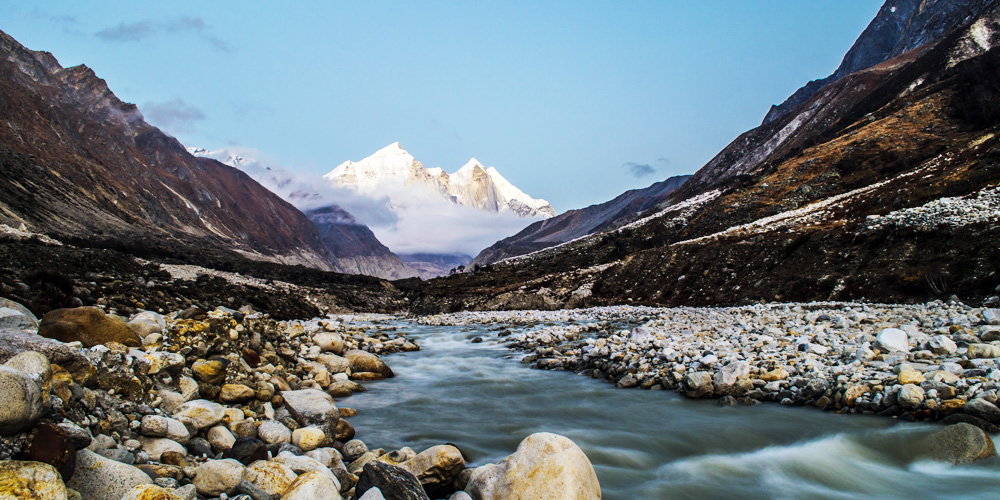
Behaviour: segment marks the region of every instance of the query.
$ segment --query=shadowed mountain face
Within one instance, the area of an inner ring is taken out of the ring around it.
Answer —
[[[534,223],[515,235],[504,239],[484,250],[467,266],[469,270],[494,263],[507,258],[523,255],[557,245],[585,236],[605,231],[633,221],[665,199],[671,193],[683,184],[691,176],[677,176],[654,184],[646,188],[627,191],[611,201],[577,210],[571,210],[555,217]]]
[[[449,274],[453,271],[458,271],[470,263],[473,257],[463,254],[443,254],[421,253],[416,253],[412,254],[403,254],[399,257],[410,266],[418,271],[421,278],[426,279],[431,279]]]
[[[418,273],[382,244],[378,240],[368,227],[358,222],[349,213],[337,206],[331,206],[307,211],[306,214],[316,226],[322,236],[324,242],[335,256],[337,265],[346,273],[380,277],[386,279],[397,279],[417,277]]]
[[[23,222],[28,229],[84,245],[107,246],[144,254],[173,256],[197,262],[246,258],[289,264],[300,264],[324,270],[338,270],[315,227],[302,213],[234,168],[188,154],[176,140],[146,123],[137,107],[118,100],[102,79],[86,66],[62,68],[51,54],[30,51],[0,31],[0,222],[18,227]]]
[[[996,0],[890,0],[885,3],[878,14],[852,47],[834,74],[826,78],[810,82],[791,96],[781,105],[773,106],[763,121],[764,125],[791,111],[809,99],[825,86],[845,76],[876,65],[910,51],[918,47],[941,40],[947,33],[967,24]]]
[[[771,301],[862,300],[901,302],[958,296],[972,305],[998,292],[1000,280],[995,267],[1000,257],[1000,65],[1000,47],[1000,7],[993,6],[976,17],[940,21],[960,26],[930,43],[830,83],[793,110],[739,137],[656,207],[659,212],[618,228],[489,266],[481,271],[434,280],[410,297],[419,311],[577,307],[622,303],[657,305],[727,305]]]

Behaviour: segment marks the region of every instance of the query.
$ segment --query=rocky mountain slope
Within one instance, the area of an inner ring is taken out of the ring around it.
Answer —
[[[489,212],[511,212],[522,217],[550,217],[555,215],[554,209],[544,200],[532,198],[506,180],[495,168],[483,166],[479,161],[473,158],[457,171],[449,174],[440,168],[427,168],[406,151],[396,142],[357,162],[347,161],[339,165],[323,177],[336,186],[349,188],[363,194],[371,194],[387,186],[420,186],[453,203]]]
[[[880,11],[849,51],[834,74],[826,78],[810,82],[791,96],[782,105],[773,106],[764,119],[764,125],[784,115],[808,100],[827,85],[843,77],[899,56],[916,48],[940,40],[948,33],[955,29],[968,24],[994,2],[990,0],[890,0],[884,4]]]
[[[219,262],[245,258],[332,270],[337,267],[314,225],[303,214],[237,170],[214,161],[192,157],[176,140],[146,123],[137,107],[118,100],[105,83],[84,65],[63,69],[50,53],[30,51],[4,33],[0,33],[0,222],[87,246],[114,247],[141,254],[171,256],[197,262]]]
[[[350,274],[360,274],[388,279],[399,279],[415,277],[419,274],[380,242],[370,228],[360,222],[351,214],[330,200],[321,199],[310,192],[311,186],[298,181],[294,175],[281,168],[268,166],[257,160],[226,149],[211,150],[193,147],[187,150],[195,156],[214,159],[222,163],[239,169],[267,188],[304,212],[316,226],[325,245],[332,253],[337,270]]]
[[[790,112],[740,136],[657,207],[659,212],[625,226],[490,266],[475,273],[439,279],[410,295],[418,310],[549,308],[616,303],[675,305],[713,305],[780,300],[843,300],[904,301],[957,296],[970,301],[994,296],[1000,281],[995,264],[1000,257],[1000,194],[1000,128],[1000,53],[992,48],[1000,43],[1000,10],[995,5],[941,39],[835,81]]]
[[[653,208],[684,183],[691,176],[678,176],[653,184],[646,188],[627,191],[610,201],[577,210],[571,210],[555,217],[534,223],[515,235],[504,239],[485,249],[466,267],[470,270],[503,260],[537,251],[589,235],[609,230],[636,220],[645,212]]]

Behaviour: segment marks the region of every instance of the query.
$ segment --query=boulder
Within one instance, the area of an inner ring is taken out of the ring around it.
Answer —
[[[142,444],[143,449],[153,461],[159,461],[163,453],[168,452],[177,452],[187,455],[187,449],[178,443],[169,439],[163,438],[156,438],[140,437],[139,440]]]
[[[956,353],[958,348],[956,343],[950,338],[944,335],[933,336],[927,343],[927,346],[930,351],[936,355],[952,355]]]
[[[352,439],[344,444],[342,448],[342,452],[344,460],[351,462],[358,459],[369,451],[365,443],[357,439]]]
[[[197,381],[212,385],[221,385],[225,379],[228,361],[220,359],[213,359],[211,360],[198,360],[193,363],[191,367],[194,377]]]
[[[417,478],[402,468],[378,461],[373,461],[364,465],[363,471],[359,475],[358,481],[355,487],[355,496],[361,498],[368,490],[377,488],[385,498],[393,500],[430,500]]]
[[[918,407],[925,399],[925,390],[919,386],[912,384],[906,384],[901,388],[897,397],[897,401],[903,408],[910,409]]]
[[[685,395],[689,398],[700,398],[709,397],[713,394],[715,390],[713,385],[712,374],[708,372],[693,372],[685,375],[684,380]]]
[[[151,334],[156,333],[162,333],[167,327],[166,320],[164,316],[152,311],[142,311],[132,316],[127,324],[140,338],[145,338]]]
[[[24,352],[35,352],[45,355],[50,362],[59,365],[70,373],[76,382],[83,385],[95,374],[96,370],[89,360],[79,350],[67,346],[62,343],[42,337],[36,334],[16,330],[0,328],[0,362],[5,362],[17,355]]]
[[[152,478],[136,467],[105,458],[88,450],[82,450],[77,452],[75,472],[71,480],[67,482],[67,486],[79,492],[83,498],[90,500],[119,500],[137,486],[145,484],[152,484]]]
[[[27,308],[20,304],[5,298],[0,298],[0,328],[7,328],[25,331],[36,332],[38,328],[39,323],[36,317]]]
[[[159,486],[146,484],[137,486],[120,499],[123,500],[185,500],[185,498],[178,495],[168,489]]]
[[[465,491],[478,500],[522,500],[543,498],[555,500],[564,499],[568,500],[601,499],[601,489],[592,464],[579,447],[568,438],[550,433],[537,433],[529,436],[519,444],[517,451],[497,464],[491,464],[475,469]]]
[[[229,429],[222,425],[216,425],[209,429],[206,435],[206,437],[212,448],[217,453],[229,449],[235,444],[236,438],[229,430]]]
[[[339,487],[326,475],[320,472],[314,471],[307,471],[300,475],[290,484],[281,497],[281,500],[343,500],[339,492]]]
[[[764,373],[760,378],[766,382],[771,382],[785,379],[790,376],[789,372],[783,367],[779,367],[774,370]]]
[[[344,353],[344,357],[349,361],[352,372],[366,372],[377,373],[386,378],[395,377],[392,371],[377,355],[357,349],[353,349]]]
[[[231,459],[211,460],[204,463],[196,469],[193,482],[199,494],[211,497],[216,497],[223,493],[230,495],[234,492],[242,479],[245,467],[238,461]]]
[[[340,482],[327,466],[315,459],[306,455],[298,456],[286,451],[281,453],[270,461],[279,463],[287,467],[297,474],[301,474],[310,471],[316,471],[328,476],[329,479],[336,484],[338,489],[340,488]]]
[[[995,424],[1000,422],[1000,408],[982,398],[977,398],[968,402],[964,407],[964,412],[971,415]]]
[[[919,384],[924,383],[925,379],[924,375],[920,372],[912,369],[908,369],[900,372],[898,376],[898,382],[903,385],[910,384]]]
[[[465,467],[465,462],[459,449],[450,445],[439,445],[425,450],[411,459],[399,464],[401,468],[414,475],[427,491],[431,491],[449,484]]]
[[[6,366],[0,366],[0,435],[12,435],[33,427],[48,411],[48,401],[44,397],[44,391],[41,381],[22,371]]]
[[[142,338],[131,329],[127,324],[120,320],[106,315],[101,309],[94,307],[80,307],[67,309],[58,309],[51,311],[43,316],[38,331],[39,335],[65,343],[80,341],[84,347],[91,347],[116,342],[131,347],[138,347],[142,345]]]
[[[347,371],[350,367],[350,362],[345,358],[335,354],[329,353],[322,353],[317,357],[316,361],[324,366],[331,374],[348,372]]]
[[[325,332],[314,335],[312,340],[314,344],[320,347],[321,351],[326,352],[332,352],[338,355],[343,352],[344,344],[343,338],[338,333]]]
[[[223,458],[230,458],[238,461],[245,465],[248,465],[258,460],[266,460],[268,457],[266,444],[262,441],[254,437],[239,437],[234,443],[231,448],[223,453]]]
[[[227,403],[243,403],[252,399],[255,397],[256,391],[248,386],[240,384],[223,384],[219,396],[220,400]]]
[[[746,361],[738,361],[726,365],[718,369],[713,377],[713,383],[715,392],[721,394],[731,394],[739,381],[749,378],[750,366]]]
[[[173,414],[173,418],[187,425],[191,426],[194,430],[199,430],[213,426],[221,421],[225,414],[225,409],[222,405],[206,400],[202,399],[187,402],[178,407]]]
[[[0,498],[7,499],[46,500],[65,500],[67,496],[66,488],[58,471],[51,465],[33,461],[23,461],[5,460],[0,462]]]
[[[930,457],[937,460],[953,464],[964,464],[996,456],[997,454],[993,441],[982,429],[967,423],[960,423],[949,426],[929,436],[925,442]]]
[[[258,437],[266,443],[271,444],[287,443],[291,441],[291,431],[285,426],[279,422],[273,420],[269,420],[261,423],[261,424],[258,428]]]
[[[884,328],[876,337],[875,347],[884,353],[904,353],[909,352],[910,348],[908,341],[908,334],[903,330],[895,328]]]
[[[291,469],[282,463],[271,461],[256,461],[244,469],[242,475],[242,479],[250,483],[273,497],[280,496],[291,484],[297,478],[297,474]]]
[[[1000,345],[978,343],[976,344],[969,345],[968,350],[968,357],[971,359],[983,359],[1000,357]]]
[[[314,426],[308,426],[297,429],[292,432],[292,444],[298,447],[305,452],[321,447],[327,440],[327,436],[322,429]]]
[[[332,397],[321,390],[315,389],[304,389],[292,391],[282,391],[281,395],[284,399],[286,407],[300,425],[315,425],[323,427],[329,426],[334,430],[339,417],[339,412]]]

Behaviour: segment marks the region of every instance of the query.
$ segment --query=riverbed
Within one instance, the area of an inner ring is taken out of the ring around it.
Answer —
[[[442,443],[454,443],[467,455],[472,467],[500,460],[512,453],[523,438],[534,432],[552,432],[569,437],[581,447],[594,465],[605,499],[824,498],[830,499],[923,498],[996,499],[1000,490],[1000,461],[996,458],[965,466],[951,466],[922,459],[921,437],[941,427],[872,416],[845,415],[808,408],[765,404],[747,407],[721,407],[713,400],[689,400],[671,391],[616,389],[612,384],[567,372],[535,370],[520,362],[521,356],[498,343],[498,326],[425,326],[409,320],[389,323],[421,345],[421,351],[386,356],[397,377],[367,384],[369,389],[339,402],[362,412],[354,421],[359,437],[371,447],[394,449],[407,445],[418,451]]]

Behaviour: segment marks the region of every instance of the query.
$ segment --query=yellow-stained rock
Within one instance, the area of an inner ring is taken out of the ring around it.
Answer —
[[[858,398],[871,391],[871,388],[867,385],[855,385],[848,388],[844,395],[843,401],[846,406],[853,407]]]
[[[0,462],[0,500],[64,500],[67,496],[66,488],[59,473],[53,466],[39,462],[6,460]]]
[[[785,379],[789,377],[789,372],[782,367],[780,367],[762,375],[761,379],[767,382],[770,382]]]
[[[295,480],[297,476],[292,469],[283,464],[276,462],[260,460],[254,462],[243,471],[243,479],[251,483],[269,494],[273,496],[281,496]]]
[[[254,398],[255,394],[255,390],[243,384],[224,384],[221,388],[220,394],[219,396],[222,401],[228,403],[242,403]]]
[[[181,496],[176,495],[169,490],[155,485],[146,484],[137,486],[130,491],[126,496],[122,497],[122,500],[183,500]]]
[[[919,372],[915,370],[905,370],[899,374],[898,379],[900,384],[921,384],[926,380],[924,376]]]

